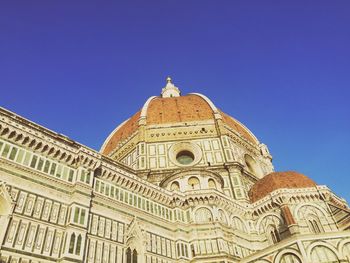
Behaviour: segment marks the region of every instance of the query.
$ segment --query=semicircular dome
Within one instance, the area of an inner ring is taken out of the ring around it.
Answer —
[[[249,197],[251,202],[255,202],[263,198],[272,192],[276,190],[285,188],[290,189],[315,187],[316,183],[308,177],[300,173],[293,171],[287,171],[283,172],[272,172],[256,182],[251,188],[249,192]]]

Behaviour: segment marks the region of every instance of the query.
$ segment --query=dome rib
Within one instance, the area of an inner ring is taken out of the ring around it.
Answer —
[[[251,133],[247,127],[246,127],[241,123],[232,117],[219,110],[224,122],[225,123],[230,127],[232,128],[240,134],[246,139],[254,144],[259,144],[259,143],[258,139],[254,136],[252,132]]]
[[[153,97],[149,97],[142,108],[140,118],[142,118],[146,119],[147,117],[147,112],[149,105],[153,99],[157,98],[157,96],[151,96]]]
[[[214,114],[217,113],[218,113],[218,109],[217,108],[211,100],[206,96],[202,94],[198,93],[191,93],[188,95],[194,95],[198,96],[203,99],[208,103]]]

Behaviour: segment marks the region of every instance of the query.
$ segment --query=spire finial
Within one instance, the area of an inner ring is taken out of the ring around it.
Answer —
[[[162,89],[162,93],[161,94],[163,98],[166,97],[176,97],[180,96],[180,92],[178,88],[173,84],[172,79],[169,75],[166,79],[166,86]]]

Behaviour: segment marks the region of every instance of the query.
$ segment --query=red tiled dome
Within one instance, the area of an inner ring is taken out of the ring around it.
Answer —
[[[306,176],[300,173],[293,171],[287,171],[283,172],[274,172],[267,175],[261,179],[256,182],[252,187],[249,192],[249,197],[252,203],[259,200],[266,196],[270,193],[278,189],[287,188],[291,189],[292,188],[302,188],[315,187],[316,183],[312,180]]]
[[[119,143],[129,137],[135,132],[136,132],[139,126],[139,120],[142,114],[142,111],[145,110],[146,121],[146,125],[157,125],[175,123],[196,121],[215,120],[213,106],[221,116],[224,123],[229,127],[238,133],[247,140],[254,144],[258,143],[256,138],[240,123],[236,120],[223,112],[217,110],[213,104],[205,96],[198,94],[187,94],[189,95],[174,97],[154,97],[149,100],[148,105],[146,103],[142,110],[138,112],[117,128],[109,137],[102,148],[102,152],[107,155],[117,147]]]
[[[185,96],[163,98],[159,97],[154,98],[150,103],[147,110],[147,124],[151,125],[154,124],[160,124],[182,122],[198,121],[203,120],[213,119],[214,117],[213,111],[208,103],[204,99],[197,95],[190,94]]]
[[[110,137],[103,151],[103,154],[107,154],[106,155],[112,151],[117,147],[119,142],[125,139],[135,132],[138,128],[138,120],[140,116],[141,111],[139,111],[121,125],[120,127],[116,129]]]

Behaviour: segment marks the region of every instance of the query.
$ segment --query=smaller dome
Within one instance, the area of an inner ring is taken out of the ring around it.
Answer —
[[[269,174],[265,176],[261,179],[256,182],[251,188],[249,192],[249,197],[251,202],[255,202],[261,199],[277,189],[288,188],[290,189],[295,188],[302,188],[315,187],[316,183],[308,177],[300,173],[293,171],[287,171],[283,172],[274,172]]]

